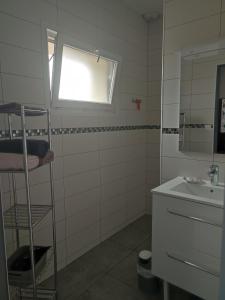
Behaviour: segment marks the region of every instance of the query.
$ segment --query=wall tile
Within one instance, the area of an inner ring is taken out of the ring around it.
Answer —
[[[205,78],[203,79],[197,79],[192,81],[192,93],[195,94],[204,94],[213,93],[215,92],[216,84],[215,79],[213,78]]]
[[[203,43],[208,43],[219,36],[220,20],[220,14],[199,20],[179,26],[165,30],[165,53],[168,54],[174,51],[193,46],[199,45]]]
[[[172,53],[174,54],[165,55],[164,60],[164,80],[176,78],[180,78],[180,67],[181,69],[180,55],[177,53]]]
[[[163,104],[179,103],[180,101],[180,80],[178,79],[171,79],[173,80],[168,80],[164,81],[164,89]]]
[[[176,26],[182,24],[206,17],[220,12],[221,5],[221,1],[219,0],[212,1],[210,0],[191,0],[187,1],[183,0],[173,0],[175,1],[168,2],[166,5],[166,10],[165,19],[166,27]]]
[[[149,80],[152,81],[156,81],[161,80],[162,72],[162,70],[161,65],[153,65],[149,67]]]
[[[127,179],[126,177],[124,178],[117,179],[108,183],[102,185],[101,189],[102,195],[102,202],[109,201],[110,201],[110,199],[114,198],[124,193],[125,193],[126,189],[126,179]]]
[[[225,13],[222,13],[221,16],[221,35],[224,36],[225,34]],[[222,10],[225,10],[225,3],[224,5],[224,9]]]
[[[79,0],[75,2],[71,0],[60,0],[59,2],[59,6],[63,9],[74,15],[74,16],[79,17],[91,23],[97,24],[97,16],[98,6],[95,5],[95,4],[88,1],[87,0],[83,1]]]
[[[135,174],[129,175],[129,176],[125,178],[126,186],[126,190],[128,191],[135,190],[135,189],[145,185],[146,181],[146,168],[141,170]]]
[[[96,134],[82,134],[78,135],[63,135],[63,154],[66,155],[80,153],[84,152],[96,151],[98,148],[98,139]]]
[[[191,104],[193,109],[210,109],[214,108],[215,104],[215,94],[213,93],[211,94],[206,94],[192,95],[192,97]]]
[[[81,232],[86,228],[95,223],[96,223],[99,218],[99,211],[98,206],[94,205],[96,204],[94,203],[95,204],[82,211],[79,211],[79,213],[76,213],[70,217],[67,218],[66,233],[68,238],[75,234],[79,234]]]
[[[76,259],[77,257],[81,255],[86,251],[87,251],[92,247],[96,245],[99,241],[99,225],[100,224],[96,223],[91,226],[90,226],[82,231],[72,236],[68,239],[67,240],[67,263],[69,263]]]
[[[91,189],[87,191],[71,196],[65,199],[66,215],[68,217],[69,217],[77,213],[79,213],[79,211],[86,210],[91,206],[91,207],[95,206],[97,207],[99,202],[100,202],[101,193],[100,192],[100,188],[96,187],[98,188]]]
[[[144,168],[144,165],[145,159],[139,159],[132,162],[126,162],[110,166],[105,167],[101,169],[101,176],[103,184],[113,181],[120,178],[125,177],[136,172],[137,172],[143,168]]]
[[[120,210],[101,220],[101,236],[102,240],[106,239],[107,238],[119,230],[127,224],[126,222],[127,212],[126,208],[124,206],[124,209],[120,209]]]
[[[6,73],[10,73],[14,74],[27,76],[32,77],[42,78],[43,76],[42,63],[42,58],[40,53],[20,48],[12,46],[1,44],[0,47],[1,67],[1,71]]]
[[[100,152],[100,156],[101,166],[111,165],[114,164],[126,161],[138,159],[136,158],[144,158],[145,156],[145,145],[134,145],[136,146],[132,146],[114,149],[106,150]]]
[[[91,171],[83,173],[74,176],[68,177],[66,178],[64,182],[65,186],[65,196],[68,197],[94,188],[98,186],[100,182],[99,173],[98,171]]]
[[[151,124],[160,125],[161,121],[161,111],[159,110],[151,110],[148,115],[148,122]]]
[[[64,169],[63,173],[65,177],[75,174],[91,170],[97,169],[99,166],[99,156],[98,152],[90,152],[86,153],[80,154],[65,156],[63,158],[63,169]]]
[[[138,131],[138,133],[134,131],[125,131],[107,132],[103,132],[99,134],[99,145],[100,149],[105,149],[114,148],[131,145],[145,144],[146,140],[146,135],[145,131],[140,130],[142,131]]]
[[[14,17],[1,13],[0,14],[0,40],[1,42],[22,47],[33,50],[37,51],[41,51],[41,33],[40,26],[30,23]],[[7,28],[7,30],[4,29]]]
[[[148,111],[155,110],[161,110],[161,95],[154,95],[150,97],[147,104],[148,106]]]
[[[163,128],[178,128],[179,126],[179,104],[172,104],[168,105],[163,105]]]
[[[210,61],[205,61],[198,63],[194,63],[193,66],[193,79],[208,78],[213,77],[213,79],[216,75],[217,69],[217,61],[212,61],[208,60]]]
[[[149,84],[149,95],[151,96],[156,95],[160,95],[161,93],[161,81],[151,81]]]
[[[142,215],[146,208],[145,195],[146,191],[146,187],[144,186],[139,189],[134,190],[136,191],[132,191],[127,195],[128,199],[128,203],[127,214],[128,220],[132,221]]]
[[[118,212],[116,211],[125,210],[123,209],[127,206],[126,205],[127,200],[124,194],[122,195],[121,195],[114,197],[108,201],[103,201],[101,204],[101,218],[103,219],[112,214]]]
[[[87,43],[93,46],[98,47],[96,39],[97,33],[97,28],[92,24],[85,21],[80,18],[76,18],[70,13],[66,12],[62,10],[59,10],[59,26],[63,32],[69,35],[73,38],[80,42]]]
[[[44,90],[43,81],[39,79],[34,79],[26,77],[22,77],[11,75],[3,75],[3,89],[5,97],[5,101],[9,103],[10,102],[16,102],[30,104],[35,104],[42,105],[46,103],[45,97],[44,94]]]

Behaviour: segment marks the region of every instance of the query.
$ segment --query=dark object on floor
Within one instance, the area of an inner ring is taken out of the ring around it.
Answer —
[[[159,284],[158,279],[154,276],[152,275],[151,270],[151,266],[152,254],[150,251],[146,250],[142,250],[138,255],[137,269],[138,279],[138,285],[141,291],[148,294],[154,294],[158,292],[159,292]]]
[[[32,283],[32,269],[30,251],[30,247],[28,246],[23,246],[18,249],[8,260],[8,266],[9,278],[10,284],[17,286],[24,287]],[[34,249],[35,271],[36,275],[38,275],[44,266],[46,261],[47,255],[47,251],[48,251],[50,247],[40,246],[35,246]]]
[[[34,155],[39,157],[42,158],[46,155],[49,149],[49,144],[47,141],[41,140],[37,140],[31,139],[33,140],[27,140],[27,154],[30,155]],[[23,152],[23,140],[21,139],[15,139],[11,140],[4,140],[0,141],[0,152],[5,153],[13,153],[22,154]]]

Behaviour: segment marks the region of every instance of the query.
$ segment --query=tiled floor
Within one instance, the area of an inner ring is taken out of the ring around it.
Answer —
[[[140,250],[145,249],[151,249],[151,219],[148,215],[144,216],[99,245],[81,257],[59,272],[58,276],[59,284],[59,300],[163,300],[161,290],[158,294],[152,295],[147,295],[140,291],[138,287],[136,271],[137,255]],[[171,300],[186,300],[197,299],[189,294],[174,287],[171,287]]]

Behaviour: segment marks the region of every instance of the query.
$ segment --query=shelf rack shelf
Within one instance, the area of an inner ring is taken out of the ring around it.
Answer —
[[[0,113],[3,114],[13,115],[22,116],[22,109],[24,112],[25,116],[42,116],[48,113],[48,110],[43,108],[26,106],[22,105],[23,104],[13,102],[13,103],[4,104],[0,105]]]
[[[30,170],[28,164],[27,140],[26,117],[33,117],[46,116],[47,122],[47,133],[50,151],[51,151],[51,128],[50,113],[49,109],[25,106],[17,103],[6,104],[0,105],[0,114],[6,114],[8,117],[9,137],[11,141],[13,139],[12,116],[21,118],[21,127],[23,146],[23,166],[22,170],[2,170],[0,173],[9,173],[12,185],[12,195],[14,204],[0,216],[0,226],[4,229],[8,229],[15,230],[16,234],[16,242],[17,250],[20,246],[20,230],[28,230],[29,234],[29,242],[32,271],[32,284],[28,288],[20,287],[18,299],[31,299],[35,300],[42,299],[53,299],[57,300],[57,263],[56,240],[55,208],[53,177],[53,169],[52,160],[40,165]],[[53,254],[54,282],[54,289],[50,289],[40,288],[39,283],[38,285],[40,275],[36,274],[34,252],[34,234],[33,230],[36,225],[40,223],[43,218],[50,213],[52,214],[52,234],[53,246],[52,244]],[[30,172],[47,164],[49,165],[50,191],[51,199],[49,205],[33,205],[31,201],[30,188],[30,180],[29,178]],[[17,198],[16,180],[15,175],[17,173],[23,173],[25,177],[26,202],[22,204],[18,203]],[[8,297],[4,300],[10,300],[8,272],[4,272],[3,276],[8,285],[6,293]],[[5,252],[4,263],[7,268],[7,255]],[[5,249],[5,237],[3,240]]]
[[[38,300],[49,299],[55,299],[56,293],[56,291],[54,290],[49,289],[37,288],[37,298]],[[21,293],[22,299],[26,299],[31,300],[33,299],[33,293],[32,289],[26,288],[28,289],[21,289]]]
[[[29,220],[28,216],[29,214],[28,209],[26,204],[16,204],[7,210],[4,214],[4,225],[6,229],[14,229],[29,230]],[[39,224],[44,217],[52,210],[52,206],[50,205],[31,205],[32,223],[32,227],[34,227]]]

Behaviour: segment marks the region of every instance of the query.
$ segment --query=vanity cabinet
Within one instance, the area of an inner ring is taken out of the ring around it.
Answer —
[[[207,203],[200,203],[193,201],[161,194],[153,192],[153,224],[152,251],[153,255],[152,264],[152,271],[154,275],[166,281],[206,300],[213,300],[218,299],[219,285],[219,278],[222,234],[223,208],[214,206]]]

